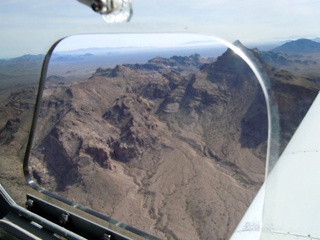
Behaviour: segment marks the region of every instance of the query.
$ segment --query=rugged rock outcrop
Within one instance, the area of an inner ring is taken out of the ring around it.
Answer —
[[[232,232],[250,201],[263,181],[267,132],[267,114],[262,91],[250,68],[232,50],[228,50],[214,62],[209,63],[196,54],[189,57],[155,58],[144,64],[131,64],[119,65],[114,68],[98,68],[89,80],[68,85],[59,83],[48,85],[45,91],[40,114],[39,125],[29,167],[36,181],[42,186],[61,195],[98,210],[119,220],[165,239],[226,239]],[[257,51],[247,50],[239,42],[238,45],[256,57],[269,74],[278,98],[283,128],[283,146],[287,142],[316,94],[317,85],[308,80],[268,66]],[[303,95],[306,100],[296,103],[297,96]]]

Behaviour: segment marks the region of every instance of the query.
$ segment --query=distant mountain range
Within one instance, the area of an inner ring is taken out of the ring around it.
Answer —
[[[55,51],[52,55],[51,60],[56,61],[76,61],[85,59],[89,57],[103,56],[126,55],[132,54],[143,53],[150,55],[149,53],[159,52],[163,53],[168,52],[162,57],[171,57],[171,53],[174,51],[180,55],[192,55],[196,49],[198,51],[197,53],[204,57],[207,55],[203,53],[209,49],[204,47],[200,48],[182,49],[166,49],[144,48],[142,51],[140,48],[129,47],[125,48],[89,48],[73,50],[65,51]],[[284,42],[279,46],[270,50],[274,52],[291,53],[320,53],[320,37],[312,39],[307,39],[303,38],[296,40],[292,40]],[[45,58],[43,54],[36,55],[26,54],[25,55],[18,57],[6,59],[0,59],[0,64],[4,63],[36,61],[41,61]],[[219,55],[225,51],[221,48],[216,48],[214,54],[215,55]],[[263,49],[266,45],[261,44],[256,47]],[[183,54],[184,51],[187,54]]]
[[[284,44],[279,47],[272,49],[273,52],[278,52],[294,54],[299,53],[309,54],[314,53],[320,53],[320,43],[312,40],[306,39],[299,39],[297,40],[288,42]]]
[[[66,61],[80,61],[86,59],[87,59],[94,56],[92,53],[78,54],[68,54],[70,55],[63,54],[59,54],[54,53],[51,57],[51,61],[63,62]]]
[[[316,37],[318,38],[314,38],[313,41],[320,42],[320,37]]]

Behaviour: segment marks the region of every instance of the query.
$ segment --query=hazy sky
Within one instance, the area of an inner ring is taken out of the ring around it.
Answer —
[[[75,0],[1,0],[0,5],[1,30],[0,47],[0,57],[13,57],[29,53],[34,54],[45,53],[54,42],[63,37],[75,34],[84,33],[137,32],[188,32],[215,35],[231,41],[238,39],[245,43],[264,41],[278,41],[303,37],[312,38],[320,36],[320,0],[314,0],[222,0],[142,0],[132,0],[134,14],[130,23],[111,25],[106,24],[99,15],[95,13],[89,8]],[[106,42],[106,47],[115,43]],[[138,44],[143,45],[143,38]],[[130,44],[129,36],[126,44]]]

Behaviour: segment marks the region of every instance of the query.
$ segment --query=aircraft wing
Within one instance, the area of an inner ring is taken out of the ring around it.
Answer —
[[[319,189],[320,181],[320,100],[320,93],[318,95],[308,112],[273,169],[243,218],[231,238],[233,240],[240,240],[260,239],[264,240],[275,239],[275,240],[282,239],[288,240],[295,239],[320,239],[320,230],[319,226],[320,218],[320,193]]]

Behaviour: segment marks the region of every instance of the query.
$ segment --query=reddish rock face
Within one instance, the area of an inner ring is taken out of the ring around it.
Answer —
[[[164,239],[228,239],[263,179],[267,129],[264,99],[257,83],[248,67],[230,50],[217,59],[206,60],[195,54],[189,57],[174,56],[170,58],[155,57],[144,64],[122,64],[108,69],[104,62],[88,72],[81,68],[89,69],[83,63],[74,71],[68,71],[76,61],[57,59],[56,65],[63,66],[58,73],[50,73],[45,87],[33,152],[29,160],[30,173],[39,185],[62,196]],[[32,117],[40,69],[44,56],[28,56],[20,58],[0,61],[0,106],[1,182],[19,204],[24,204],[25,199],[21,192],[26,192],[25,181],[21,169]],[[292,44],[290,52],[261,52],[256,49],[248,53],[256,56],[269,75],[279,106],[281,134],[281,149],[285,146],[318,92],[320,80],[319,71],[320,58],[313,49],[311,55],[294,51],[303,49],[300,41]],[[245,49],[238,41],[238,47]]]
[[[230,235],[264,178],[264,164],[267,135],[267,117],[264,98],[260,87],[254,75],[244,62],[229,49],[214,62],[207,62],[198,55],[193,55],[189,57],[155,58],[144,64],[129,64],[119,65],[114,68],[98,68],[89,80],[70,84],[52,83],[46,88],[42,104],[35,143],[29,165],[35,179],[43,187],[102,212],[128,224],[166,239],[210,239],[213,235],[220,239],[226,239]],[[282,123],[287,122],[289,127],[285,127],[284,145],[297,123],[288,116],[294,115],[301,120],[304,109],[316,94],[316,89],[295,84],[297,77],[287,72],[280,71],[265,64],[257,51],[251,51],[244,49],[257,58],[269,74],[279,100]],[[293,95],[298,96],[301,92],[307,98],[303,103],[295,104]],[[288,87],[293,91],[287,92]],[[245,48],[239,43],[239,47]]]

